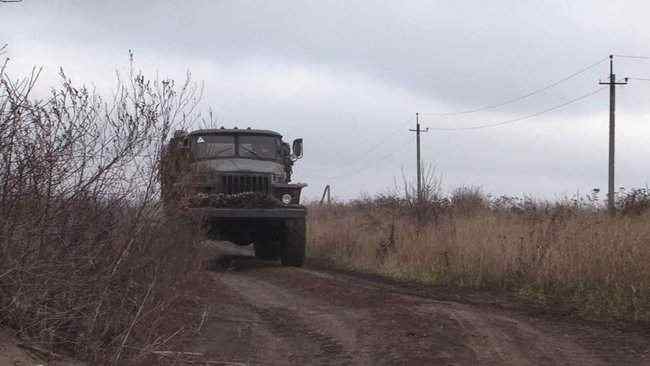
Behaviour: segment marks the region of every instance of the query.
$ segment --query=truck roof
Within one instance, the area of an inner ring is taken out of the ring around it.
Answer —
[[[271,136],[282,137],[282,135],[274,131],[268,130],[263,130],[247,128],[238,129],[238,128],[229,129],[221,127],[223,128],[205,129],[201,129],[192,131],[188,133],[188,135],[207,134],[247,134],[266,135]]]

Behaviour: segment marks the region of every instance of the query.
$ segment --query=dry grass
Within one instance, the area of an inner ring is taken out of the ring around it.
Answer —
[[[420,225],[408,204],[386,203],[385,196],[379,201],[356,202],[328,207],[311,207],[309,221],[309,254],[314,257],[327,258],[342,266],[378,273],[392,277],[435,284],[478,288],[505,289],[515,292],[527,299],[549,304],[562,304],[576,309],[583,317],[650,321],[650,216],[647,211],[610,217],[592,204],[585,205],[579,199],[558,204],[540,204],[530,200],[496,199],[491,202],[485,197],[479,199],[475,189],[458,190],[439,210],[431,210]],[[470,199],[463,202],[462,194],[468,195]]]

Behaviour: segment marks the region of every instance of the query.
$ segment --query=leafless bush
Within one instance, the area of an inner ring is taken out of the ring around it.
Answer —
[[[400,183],[396,179],[394,189],[382,195],[377,196],[377,201],[389,203],[394,206],[398,205],[400,209],[400,213],[416,218],[418,222],[425,223],[431,221],[437,222],[441,216],[445,214],[450,206],[449,198],[445,196],[442,190],[442,178],[437,172],[434,166],[430,164],[425,164],[421,169],[421,184],[420,191],[418,193],[417,180],[409,179],[403,171]]]
[[[636,188],[626,192],[622,192],[617,201],[618,210],[624,215],[629,215],[638,216],[650,211],[650,190],[647,188]]]
[[[176,329],[170,329],[165,313],[178,299],[172,290],[181,284],[193,261],[191,246],[197,236],[178,220],[164,215],[158,203],[158,158],[161,147],[174,125],[188,123],[200,94],[200,89],[188,79],[179,87],[171,80],[148,80],[132,66],[126,78],[118,74],[119,85],[111,99],[105,100],[88,88],[74,85],[61,69],[61,86],[51,90],[48,98],[39,101],[31,97],[38,79],[39,70],[35,70],[26,78],[14,79],[6,75],[6,62],[0,71],[0,307],[0,322],[16,329],[21,336],[53,349],[64,349],[96,363],[121,363],[152,347],[160,346]]]
[[[452,193],[450,200],[455,212],[460,214],[467,215],[484,212],[489,206],[488,199],[482,191],[480,187],[472,186],[457,187]]]

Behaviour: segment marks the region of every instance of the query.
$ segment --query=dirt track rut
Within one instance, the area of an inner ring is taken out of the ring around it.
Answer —
[[[650,351],[647,332],[617,331],[574,321],[563,321],[530,316],[520,311],[487,304],[442,300],[434,294],[416,293],[386,281],[327,270],[309,268],[284,268],[274,263],[254,260],[249,251],[231,247],[226,244],[215,244],[218,249],[214,270],[205,274],[215,300],[207,312],[207,319],[191,350],[208,354],[210,359],[252,365],[579,365],[650,365]]]

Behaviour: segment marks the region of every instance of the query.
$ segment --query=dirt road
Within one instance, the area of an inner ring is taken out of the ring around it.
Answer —
[[[209,359],[231,364],[272,365],[572,365],[650,365],[650,334],[642,330],[617,329],[541,314],[533,315],[507,301],[481,294],[462,293],[423,287],[399,285],[382,279],[307,266],[303,268],[283,268],[279,264],[254,260],[249,251],[230,247],[226,244],[213,244],[219,246],[213,270],[206,273],[207,287],[215,300],[205,313],[205,319],[190,351],[207,354]]]

